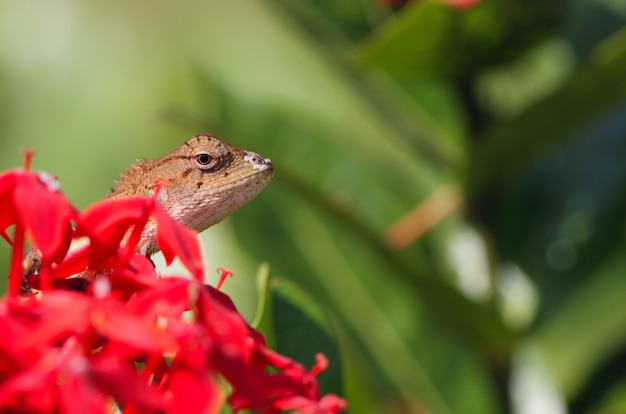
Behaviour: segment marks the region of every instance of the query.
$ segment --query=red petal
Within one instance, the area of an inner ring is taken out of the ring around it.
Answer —
[[[137,373],[136,369],[132,366],[121,363],[114,358],[105,358],[100,360],[96,358],[91,364],[91,373],[94,383],[104,392],[113,396],[115,400],[124,405],[134,405],[143,410],[142,412],[157,412],[163,410],[164,402],[162,395],[156,389],[149,387],[146,383]]]
[[[44,175],[29,174],[24,176],[15,188],[14,197],[17,202],[16,211],[22,222],[27,233],[42,254],[42,261],[54,261],[61,260],[69,246],[71,235],[71,227],[70,220],[75,219],[75,211],[66,198],[55,189],[47,180],[53,180]]]
[[[310,399],[300,396],[296,396],[278,399],[271,403],[271,407],[279,411],[284,411],[301,410],[302,413],[329,414],[335,414],[339,413],[343,410],[347,409],[348,405],[346,401],[333,394],[326,395],[318,401],[314,399]]]
[[[227,379],[235,389],[244,395],[255,406],[259,405],[258,395],[251,385],[249,376],[255,374],[251,368],[252,358],[252,348],[250,344],[251,339],[249,332],[248,325],[239,313],[224,306],[204,289],[199,291],[199,295],[197,303],[198,311],[198,322],[203,326],[214,343],[211,354],[211,360],[213,367]]]
[[[32,328],[32,332],[25,340],[22,346],[27,347],[51,344],[72,334],[77,333],[82,333],[90,329],[91,325],[90,317],[94,302],[93,298],[78,293],[57,290],[48,292],[39,300],[34,299],[30,299],[22,305],[27,306],[36,306],[38,313],[41,317],[40,321]]]
[[[155,269],[152,261],[145,256],[140,254],[133,254],[127,266],[113,269],[108,276],[111,286],[111,290],[119,292],[125,297],[130,297],[130,295],[151,287],[158,286],[160,278]]]
[[[152,279],[158,279],[159,277],[156,271],[154,263],[150,259],[143,255],[139,254],[133,254],[129,262],[129,266],[136,274]]]
[[[158,280],[158,284],[151,288],[140,292],[129,300],[125,306],[137,314],[148,315],[158,312],[166,305],[170,314],[179,315],[183,312],[189,309],[190,280],[178,277],[169,277]]]
[[[45,398],[46,396],[51,397],[53,390],[56,385],[57,373],[61,360],[59,351],[52,351],[37,361],[32,361],[33,365],[27,369],[11,376],[0,383],[0,407],[6,409],[12,406],[17,410],[13,412],[54,412],[53,408],[54,398]],[[31,398],[34,394],[38,398]]]
[[[152,204],[149,199],[137,197],[125,199],[106,200],[93,204],[85,210],[78,220],[78,234],[89,236],[91,240],[90,257],[90,264],[95,267],[99,267],[117,252],[120,245],[130,228],[136,226],[145,226]]]
[[[10,317],[9,315],[4,315],[0,320],[0,330],[4,338],[11,338],[0,341],[0,349],[2,373],[1,378],[8,372],[20,369],[26,364],[30,364],[33,357],[36,357],[36,353],[29,352],[21,346],[22,341],[27,337],[29,333],[28,326],[20,321]]]
[[[88,255],[89,247],[88,240],[84,238],[84,244],[82,241],[83,239],[74,239],[76,240],[71,246],[63,261],[53,267],[54,275],[58,277],[66,277],[75,275],[85,270],[88,264]]]
[[[157,204],[154,211],[154,216],[157,222],[157,242],[159,247],[162,251],[168,265],[173,261],[174,257],[178,257],[186,268],[190,271],[196,280],[202,282],[204,278],[202,256],[195,232],[169,216],[163,208]]]
[[[291,411],[297,409],[312,409],[316,405],[316,401],[300,396],[290,396],[292,397],[281,398],[276,400],[271,403],[272,407],[278,411],[284,411],[288,410]],[[315,414],[319,414],[316,410]]]
[[[201,375],[195,374],[186,370],[176,370],[171,374],[171,378],[168,384],[168,390],[167,395],[171,398],[167,401],[166,412],[174,414],[183,413],[220,413],[222,399],[219,389],[211,382],[207,374]]]
[[[106,200],[94,203],[84,211],[79,219],[79,224],[86,233],[99,239],[108,240],[112,236],[121,241],[128,228],[137,222],[145,218],[149,210],[150,200],[138,197],[124,199]]]
[[[59,398],[60,412],[64,414],[81,414],[85,413],[104,414],[116,411],[112,408],[108,398],[101,392],[96,389],[86,378],[73,375],[61,382],[59,389]]]
[[[334,394],[327,394],[322,397],[319,402],[319,406],[322,413],[338,413],[348,408],[348,402]]]
[[[111,306],[107,306],[94,312],[92,318],[94,324],[98,332],[102,335],[114,341],[131,347],[135,349],[147,352],[163,352],[167,350],[175,349],[177,344],[167,333],[155,326],[153,322],[144,317],[140,317],[129,312],[123,308],[118,308]]]
[[[17,177],[21,177],[22,175],[12,171],[11,172],[7,172],[0,175],[0,230],[4,231],[16,221],[16,216],[14,199],[13,194],[16,182],[17,182]]]
[[[224,306],[218,301],[208,294],[206,290],[199,290],[198,307],[198,322],[202,323],[209,333],[215,340],[217,346],[221,347],[224,352],[224,357],[237,358],[247,362],[251,356],[251,352],[248,340],[250,336],[248,326],[244,319],[239,313]]]

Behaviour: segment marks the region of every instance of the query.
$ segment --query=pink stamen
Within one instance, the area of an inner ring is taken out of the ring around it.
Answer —
[[[312,376],[316,376],[321,372],[326,370],[328,366],[328,360],[324,354],[320,353],[315,354],[316,362],[312,369],[311,369],[310,373]]]
[[[21,151],[23,153],[24,157],[24,167],[25,171],[30,169],[32,159],[35,154],[35,150],[31,148],[22,148]]]
[[[233,272],[222,267],[218,267],[217,271],[220,275],[220,279],[217,286],[217,290],[221,290],[221,288],[223,284],[227,278],[233,276]]]

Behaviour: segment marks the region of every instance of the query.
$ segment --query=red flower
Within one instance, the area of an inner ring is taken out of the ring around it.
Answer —
[[[52,264],[61,261],[64,257],[69,247],[71,235],[71,225],[70,221],[76,218],[77,212],[70,204],[58,191],[58,184],[54,178],[45,173],[36,173],[26,170],[14,170],[0,175],[0,234],[13,245],[13,252],[10,276],[10,287],[12,296],[18,294],[21,286],[21,269],[25,231],[31,242],[39,250],[41,257],[41,267],[42,283],[47,286],[51,283],[49,271]],[[7,230],[10,226],[14,226],[14,239],[10,241]],[[32,153],[26,152],[26,164],[28,164]]]
[[[303,413],[337,413],[346,408],[345,401],[334,395],[320,396],[316,376],[328,363],[320,354],[315,367],[309,371],[300,364],[267,348],[263,336],[245,322],[228,296],[203,282],[204,268],[195,233],[167,215],[156,199],[138,198],[98,202],[79,214],[63,196],[50,176],[22,170],[0,174],[0,234],[12,244],[13,251],[8,296],[0,304],[0,412],[31,413],[134,412],[199,413],[218,413],[227,401],[235,412],[246,407],[264,413],[277,413],[285,409]],[[156,240],[168,263],[177,256],[192,275],[192,279],[181,277],[160,278],[148,257],[134,253],[145,226],[155,226]],[[31,269],[37,271],[28,280],[29,285],[41,290],[40,294],[21,297],[23,244],[26,237],[38,250],[41,263]],[[228,394],[219,379],[229,382]],[[222,269],[222,282],[231,273]],[[11,226],[14,230],[12,240],[6,232]]]

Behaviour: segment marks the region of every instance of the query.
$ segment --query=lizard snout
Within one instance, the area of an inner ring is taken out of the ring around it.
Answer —
[[[245,151],[246,155],[243,159],[247,161],[252,165],[253,169],[257,169],[260,171],[264,171],[268,169],[273,169],[273,167],[270,158],[264,158],[260,155],[254,152],[250,151]]]

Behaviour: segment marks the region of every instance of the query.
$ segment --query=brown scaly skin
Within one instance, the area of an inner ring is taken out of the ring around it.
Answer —
[[[116,183],[108,199],[118,199],[136,196],[153,197],[156,185],[160,186],[161,190],[157,198],[169,215],[195,231],[200,232],[224,219],[231,213],[254,198],[272,178],[274,171],[271,161],[255,153],[236,148],[214,136],[201,134],[192,137],[179,148],[164,155],[156,160],[145,160],[127,170]],[[144,230],[136,252],[149,256],[158,251],[155,226],[151,220]],[[33,249],[29,249],[24,258],[23,273],[26,277],[38,271],[40,258],[38,253]]]
[[[109,198],[115,199],[136,196],[153,197],[155,185],[163,185],[158,199],[169,215],[195,231],[200,232],[222,220],[234,211],[255,197],[272,178],[274,170],[270,161],[254,153],[236,148],[211,135],[195,135],[180,147],[156,160],[146,160],[133,167],[117,182]],[[143,254],[150,255],[158,251],[155,238],[155,229],[153,224],[149,223],[136,250]]]

